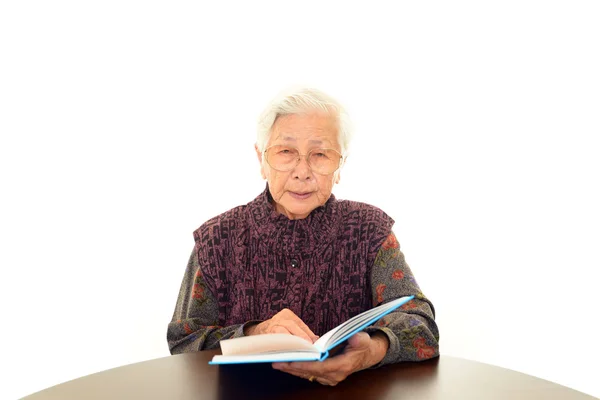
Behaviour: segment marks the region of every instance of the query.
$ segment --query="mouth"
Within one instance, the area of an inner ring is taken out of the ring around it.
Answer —
[[[293,198],[301,200],[305,199],[311,196],[312,194],[312,192],[295,192],[289,191],[291,192],[288,192]]]

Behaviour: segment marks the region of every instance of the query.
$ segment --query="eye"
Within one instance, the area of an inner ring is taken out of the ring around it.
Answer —
[[[283,146],[277,146],[272,149],[272,153],[274,156],[281,157],[293,157],[298,154],[297,150],[291,147]]]

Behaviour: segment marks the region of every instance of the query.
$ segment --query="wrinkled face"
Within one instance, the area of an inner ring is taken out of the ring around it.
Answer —
[[[315,173],[308,164],[306,157],[302,156],[299,163],[289,171],[284,172],[273,169],[267,162],[263,162],[263,155],[257,148],[256,150],[261,166],[261,174],[268,182],[270,193],[275,202],[275,207],[278,212],[285,215],[290,219],[304,219],[316,208],[326,203],[330,196],[334,184],[339,182],[339,170],[326,175]],[[338,128],[334,118],[324,113],[316,112],[307,114],[290,115],[279,117],[274,124],[266,148],[280,145],[297,149],[301,155],[306,155],[312,150],[322,148],[329,148],[341,153],[341,149],[338,141]]]

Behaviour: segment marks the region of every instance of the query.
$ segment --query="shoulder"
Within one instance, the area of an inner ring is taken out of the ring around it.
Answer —
[[[361,202],[345,200],[339,200],[338,205],[341,216],[341,224],[346,235],[351,232],[351,236],[360,241],[367,241],[371,250],[377,250],[390,234],[395,221],[391,216],[377,206]]]
[[[201,243],[207,245],[211,245],[218,244],[222,238],[229,237],[236,231],[243,230],[246,225],[248,204],[237,206],[223,213],[211,218],[205,222],[197,229],[193,233],[196,243]]]
[[[359,242],[368,243],[367,248],[373,258],[376,255],[381,247],[387,243],[393,235],[394,219],[379,207],[369,204],[361,202],[345,200],[339,200],[339,207],[343,228],[343,232],[346,232],[346,236],[351,236]]]
[[[378,207],[370,204],[356,201],[346,200],[338,200],[338,205],[343,223],[350,224],[373,224],[391,229],[394,223],[394,219],[384,211]]]

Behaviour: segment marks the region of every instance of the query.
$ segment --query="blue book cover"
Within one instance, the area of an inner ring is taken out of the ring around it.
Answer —
[[[226,364],[261,363],[303,361],[322,361],[328,357],[331,350],[358,332],[373,324],[386,315],[412,300],[415,296],[405,296],[373,308],[355,316],[321,336],[316,342],[311,343],[299,337],[287,334],[266,334],[222,340],[220,343],[222,354],[213,357],[209,364],[213,365]]]

